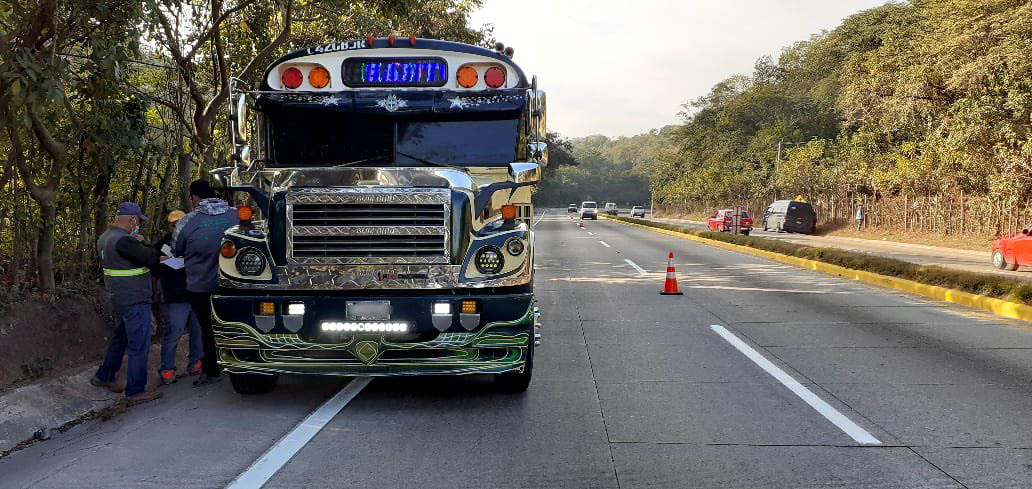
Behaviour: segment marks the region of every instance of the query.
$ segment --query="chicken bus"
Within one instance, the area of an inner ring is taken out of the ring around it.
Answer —
[[[220,251],[218,289],[212,298],[213,325],[220,362],[237,392],[246,394],[272,391],[280,375],[389,376],[491,374],[498,389],[524,392],[531,381],[535,347],[540,341],[540,315],[533,295],[534,239],[531,191],[547,162],[545,93],[513,62],[511,49],[492,49],[448,41],[389,37],[334,42],[286,54],[268,67],[258,85],[234,80],[228,119],[234,165],[211,171],[211,182],[251,204],[237,207],[240,224],[225,233]]]

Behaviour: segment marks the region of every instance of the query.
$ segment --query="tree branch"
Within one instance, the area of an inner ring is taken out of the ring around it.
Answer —
[[[187,59],[192,59],[204,42],[208,40],[225,20],[231,15],[253,4],[255,0],[241,0],[239,4],[224,12],[217,18],[212,23],[208,30],[199,37],[186,56]]]

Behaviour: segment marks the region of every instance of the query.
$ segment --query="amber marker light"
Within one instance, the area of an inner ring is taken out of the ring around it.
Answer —
[[[472,314],[476,313],[477,309],[475,300],[463,300],[461,304],[461,312],[465,314]]]
[[[259,302],[259,315],[265,316],[269,316],[274,315],[275,311],[275,302]]]
[[[471,66],[467,65],[459,68],[456,77],[459,85],[464,88],[470,88],[476,85],[478,80],[478,75],[476,69]]]
[[[327,69],[321,66],[316,66],[309,71],[309,83],[315,88],[319,89],[327,87],[330,81],[330,74]]]
[[[222,242],[220,250],[222,256],[226,258],[231,258],[236,255],[237,251],[233,242],[228,240]]]
[[[509,221],[516,219],[517,215],[517,207],[512,204],[504,204],[501,209],[501,214],[503,219]]]

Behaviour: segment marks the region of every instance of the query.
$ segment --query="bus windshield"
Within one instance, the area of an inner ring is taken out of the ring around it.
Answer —
[[[438,164],[452,166],[499,166],[515,162],[519,121],[514,113],[502,118],[497,117],[458,120],[444,117],[388,117],[376,115],[323,111],[279,110],[266,112],[269,140],[268,167],[322,167],[347,165],[362,166],[421,166]]]

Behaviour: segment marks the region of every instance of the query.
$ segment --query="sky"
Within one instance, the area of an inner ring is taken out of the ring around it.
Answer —
[[[612,137],[633,135],[680,121],[677,116],[684,103],[706,94],[714,84],[734,74],[750,74],[755,61],[763,55],[777,56],[782,48],[824,30],[831,30],[852,13],[883,4],[883,0],[484,0],[484,7],[472,15],[471,25],[494,24],[496,39],[515,49],[514,60],[528,76],[538,75],[539,87],[547,92],[549,129],[571,138],[600,133]]]

